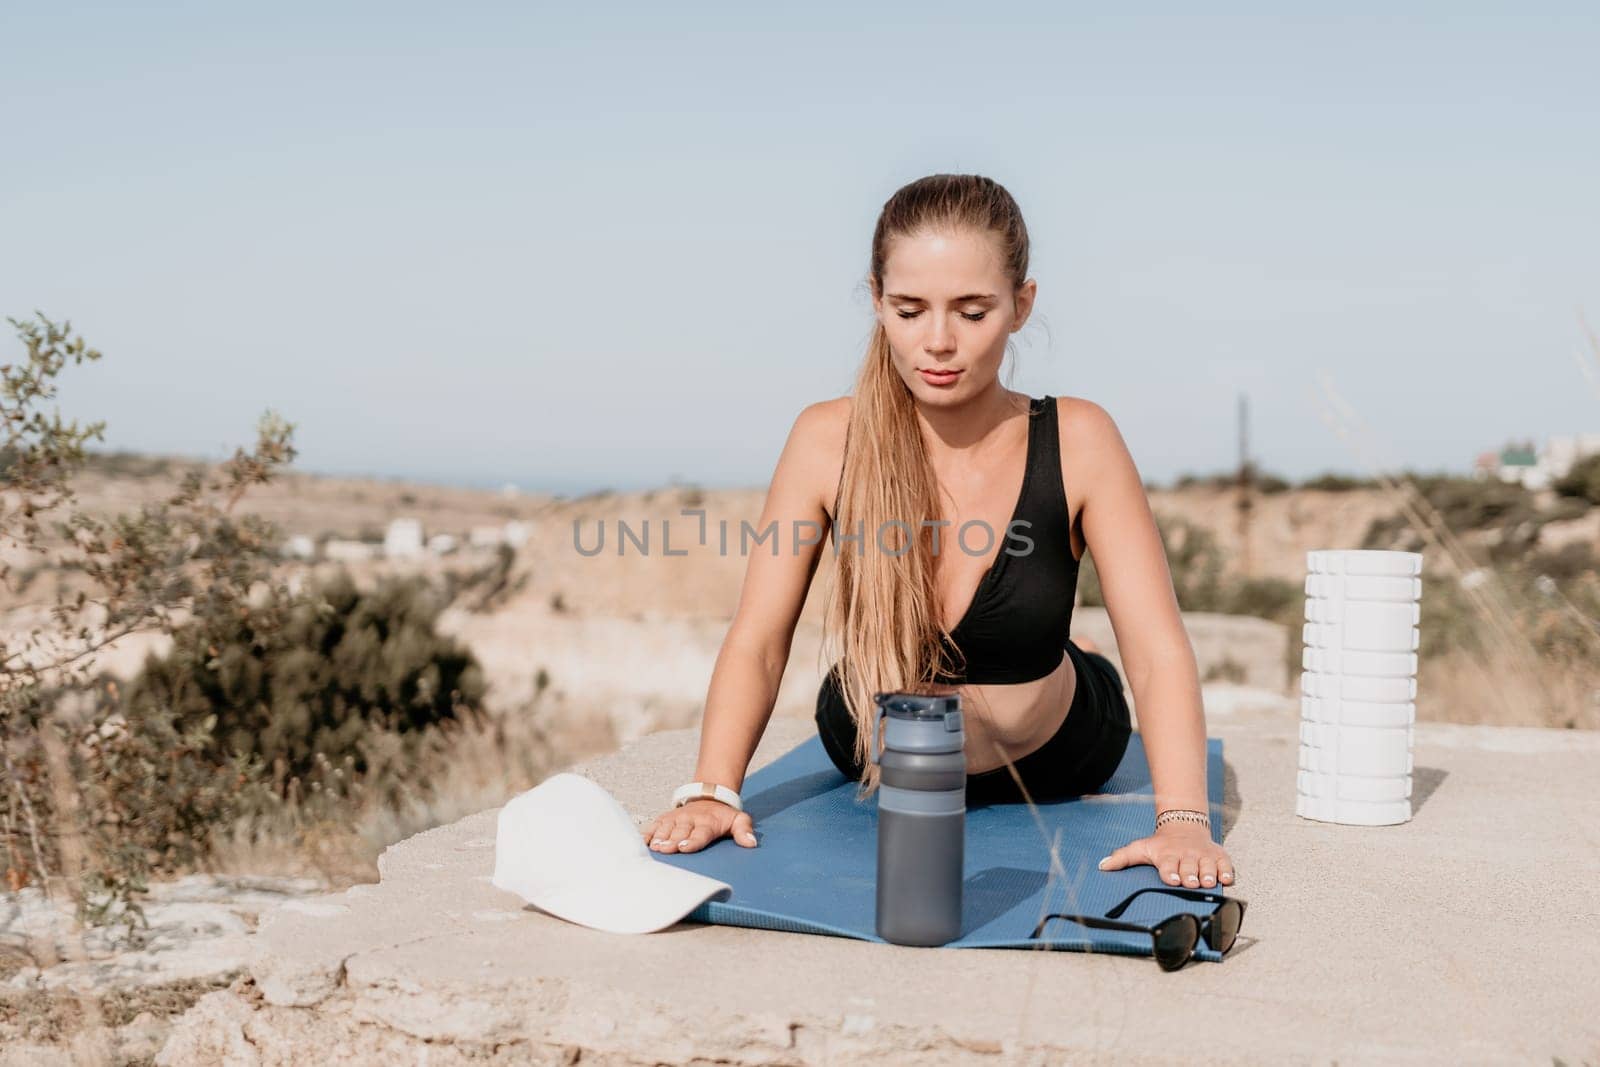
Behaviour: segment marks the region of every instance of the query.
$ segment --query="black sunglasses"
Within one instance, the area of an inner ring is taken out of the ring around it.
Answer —
[[[1242,922],[1247,901],[1210,892],[1172,887],[1147,887],[1136,891],[1107,912],[1107,918],[1060,913],[1045,915],[1029,937],[1037,939],[1048,922],[1058,919],[1070,921],[1092,928],[1150,933],[1153,941],[1153,954],[1163,971],[1179,969],[1189,960],[1202,937],[1208,946],[1219,953],[1225,954],[1233,945]],[[1161,893],[1198,901],[1219,903],[1216,910],[1202,917],[1186,912],[1176,914],[1153,926],[1113,921],[1143,892]]]

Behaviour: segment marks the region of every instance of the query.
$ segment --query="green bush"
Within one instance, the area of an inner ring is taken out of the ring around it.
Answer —
[[[1187,612],[1207,612],[1263,618],[1284,625],[1289,631],[1286,665],[1291,675],[1300,662],[1304,598],[1303,587],[1299,583],[1272,577],[1242,577],[1225,575],[1224,553],[1213,531],[1177,517],[1158,515],[1157,522],[1180,610]],[[1085,555],[1079,574],[1080,603],[1104,608],[1103,593],[1090,555]]]
[[[1589,504],[1600,504],[1600,454],[1594,454],[1577,461],[1566,475],[1556,481],[1553,485],[1554,490],[1561,496],[1581,499]]]
[[[1530,554],[1525,562],[1525,570],[1532,575],[1547,575],[1564,587],[1575,580],[1600,573],[1600,555],[1596,554],[1594,546],[1586,541],[1574,541],[1555,549],[1543,549]]]
[[[1194,488],[1224,489],[1238,486],[1238,474],[1233,472],[1217,472],[1208,474],[1185,473],[1174,479],[1173,488],[1178,490]]]
[[[1279,621],[1291,621],[1297,624],[1303,620],[1304,602],[1303,584],[1272,577],[1237,577],[1223,583],[1218,589],[1213,606],[1202,609],[1227,614],[1251,616]]]
[[[114,900],[118,871],[167,872],[188,868],[203,860],[211,851],[214,834],[269,800],[259,762],[249,757],[218,758],[214,742],[215,715],[183,727],[165,708],[145,703],[135,710],[103,712],[77,727],[71,766],[92,824],[91,833],[102,845],[91,853],[98,865],[90,871],[89,897],[106,909]],[[102,692],[101,709],[116,706],[116,688],[109,684]]]
[[[1483,653],[1483,628],[1471,598],[1455,575],[1447,574],[1435,580],[1424,578],[1424,592],[1420,602],[1419,657],[1425,661],[1456,651]]]
[[[321,763],[350,766],[357,775],[368,770],[370,743],[376,734],[393,735],[406,753],[429,727],[479,715],[484,688],[482,672],[469,651],[434,631],[442,601],[422,577],[385,578],[372,593],[361,593],[346,572],[300,595],[274,594],[264,605],[200,615],[174,635],[174,645],[167,658],[149,658],[123,700],[131,721],[158,723],[168,714],[179,733],[209,727],[208,757],[218,767],[243,757],[275,770],[278,777],[309,778]]]
[[[1291,483],[1283,477],[1269,473],[1264,473],[1257,476],[1254,483],[1256,489],[1265,495],[1273,495],[1289,491],[1292,487]]]
[[[443,578],[444,585],[443,602],[452,605],[460,601],[465,611],[473,613],[485,613],[503,606],[527,585],[530,575],[526,570],[512,583],[511,576],[516,557],[515,548],[503,542],[496,546],[494,560],[464,575],[454,570],[446,571]]]
[[[1235,660],[1230,656],[1225,655],[1221,661],[1213,664],[1208,668],[1202,680],[1203,684],[1219,681],[1237,684],[1244,684],[1248,679],[1248,673],[1244,665]]]
[[[1277,578],[1226,577],[1224,553],[1211,530],[1176,517],[1158,516],[1158,526],[1172,578],[1175,594],[1181,610],[1247,615],[1283,621],[1298,621],[1303,608],[1303,592],[1300,584]],[[1093,559],[1086,553],[1079,574],[1080,603],[1093,606],[1105,606]]]
[[[50,606],[49,622],[0,636],[0,881],[9,891],[31,886],[69,892],[83,918],[137,922],[139,895],[153,864],[184,863],[206,850],[207,829],[229,819],[251,792],[247,759],[218,760],[212,750],[212,718],[181,722],[160,704],[130,716],[120,712],[112,680],[91,678],[96,652],[127,634],[173,632],[182,613],[217,618],[245,611],[247,590],[268,578],[271,525],[253,515],[233,516],[232,510],[250,486],[266,483],[295,456],[291,425],[269,409],[259,421],[257,443],[219,464],[172,465],[178,483],[132,510],[108,514],[76,505],[75,479],[91,468],[116,476],[157,471],[119,456],[100,461],[85,446],[103,438],[104,422],[81,425],[60,416],[57,379],[65,369],[102,358],[65,324],[40,314],[33,320],[8,319],[24,351],[0,363],[0,459],[8,501],[0,510],[0,540],[23,550],[24,569],[0,564],[0,586],[15,600],[40,577],[55,578],[54,604],[48,593],[37,603]]]
[[[1452,533],[1498,530],[1500,535],[1490,553],[1491,562],[1507,561],[1524,555],[1537,539],[1539,528],[1556,515],[1541,511],[1533,494],[1523,486],[1496,480],[1444,475],[1405,476],[1412,487],[1444,524]],[[1359,547],[1420,551],[1424,543],[1403,511],[1372,521]]]
[[[1332,492],[1345,492],[1357,490],[1378,488],[1379,483],[1373,479],[1356,477],[1329,472],[1304,481],[1299,484],[1299,489]]]
[[[167,456],[153,456],[120,450],[90,452],[86,458],[85,471],[92,471],[103,476],[121,478],[147,478],[171,475],[176,472],[174,461]],[[183,469],[192,469],[196,464],[185,465]]]
[[[1181,519],[1167,517],[1157,522],[1180,609],[1187,611],[1211,611],[1218,600],[1224,564],[1222,551],[1215,535],[1208,529]]]
[[[1215,490],[1237,489],[1241,481],[1238,471],[1223,471],[1204,475],[1188,473],[1180,475],[1174,480],[1172,488],[1178,490],[1193,488],[1207,488]],[[1251,464],[1249,477],[1252,488],[1263,495],[1270,495],[1286,491],[1291,488],[1291,483],[1279,475],[1261,471]],[[1157,488],[1148,484],[1147,489]]]

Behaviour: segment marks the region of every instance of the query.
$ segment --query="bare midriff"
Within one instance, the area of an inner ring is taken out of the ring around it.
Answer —
[[[998,684],[955,684],[949,687],[961,695],[967,773],[974,774],[1002,767],[1039,748],[1060,729],[1072,704],[1077,679],[1072,659],[1063,652],[1061,661],[1053,672],[1041,678],[1025,682]]]
[[[952,683],[942,688],[961,694],[968,774],[998,769],[1038,749],[1060,729],[1070,711],[1078,682],[1072,658],[1063,651],[1059,662],[1051,673],[1030,681],[986,684]],[[992,499],[966,501],[967,509],[954,504],[948,516],[954,528],[966,519],[1006,513],[1000,509],[1018,496],[1008,483],[992,491]],[[1079,497],[1064,486],[1067,501],[1070,550],[1074,558],[1081,561],[1086,549],[1079,522],[1081,507],[1072,505]],[[939,582],[946,597],[955,601],[954,586],[970,591],[981,574],[973,564],[970,568],[974,573],[960,582]],[[837,501],[842,470],[842,433],[840,462],[824,500]],[[1063,478],[1077,484],[1077,471],[1067,478],[1076,453],[1063,448]],[[1014,450],[1025,461],[1027,453],[1025,434]],[[835,518],[826,504],[823,508],[830,531]],[[977,594],[975,590],[966,594],[968,605]]]

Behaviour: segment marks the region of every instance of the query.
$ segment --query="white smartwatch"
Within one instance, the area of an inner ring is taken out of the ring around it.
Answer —
[[[720,801],[742,812],[742,803],[738,793],[723,785],[701,782],[689,782],[675,790],[672,795],[672,806],[676,808],[692,800],[703,799],[712,799]]]

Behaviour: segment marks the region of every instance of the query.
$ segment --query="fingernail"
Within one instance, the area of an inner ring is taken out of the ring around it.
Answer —
[[[1180,880],[1178,874],[1173,874],[1169,876],[1170,881],[1176,883]]]
[[[689,839],[684,839],[678,843],[678,847],[684,847],[690,844]]]
[[[1109,860],[1109,857],[1105,857],[1100,860],[1097,866],[1103,870]]]

